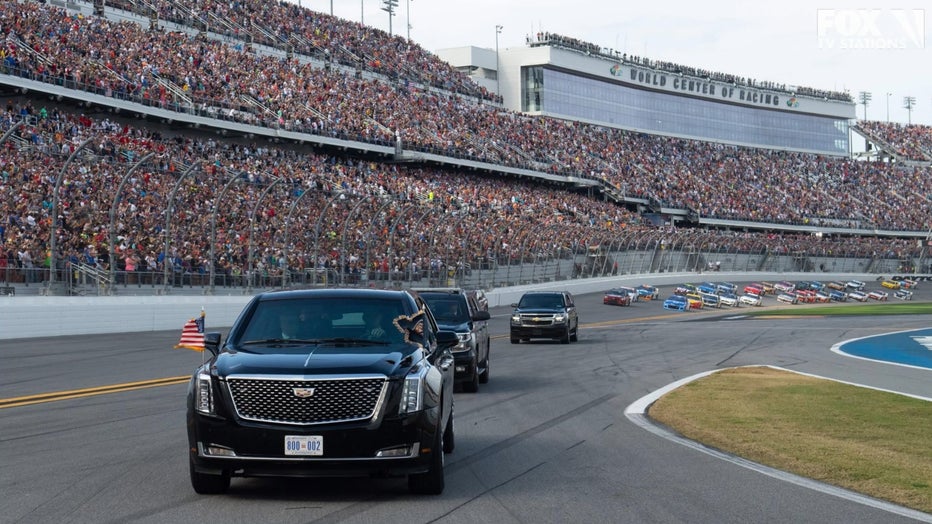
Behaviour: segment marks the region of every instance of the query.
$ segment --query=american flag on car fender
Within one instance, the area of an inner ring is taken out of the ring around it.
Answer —
[[[173,348],[185,348],[197,351],[204,351],[205,348],[204,341],[205,313],[202,309],[200,316],[196,318],[188,320],[184,325],[179,343]]]

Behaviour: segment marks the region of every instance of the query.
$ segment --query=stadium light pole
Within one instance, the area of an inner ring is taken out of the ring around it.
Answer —
[[[389,17],[389,36],[392,36],[392,18],[395,14],[398,4],[398,0],[383,0],[384,7],[381,8],[382,10],[387,12]]]
[[[886,120],[889,124],[890,119],[889,110],[890,97],[892,96],[892,93],[887,92],[889,93],[886,93],[887,97],[886,102],[886,112],[887,112],[886,116]]]
[[[410,18],[410,6],[411,0],[406,0],[406,13],[407,23],[406,21],[407,29],[407,38],[410,42],[411,37],[410,34],[412,26],[411,27]]]
[[[872,98],[872,92],[862,91],[859,94],[859,101],[864,107],[864,119],[866,122],[867,118],[866,113],[867,107]]]
[[[916,104],[916,98],[912,96],[906,96],[903,100],[904,104],[904,108],[908,110],[908,124],[911,124],[911,112]]]
[[[503,25],[496,25],[495,28],[496,32],[495,37],[496,73],[496,95],[500,96],[500,74],[499,70],[500,66],[499,53],[499,35],[503,29]]]

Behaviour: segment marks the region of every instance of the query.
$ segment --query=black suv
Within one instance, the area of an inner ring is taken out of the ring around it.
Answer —
[[[455,381],[462,384],[464,392],[477,392],[480,383],[488,383],[490,376],[490,337],[487,325],[491,315],[479,300],[479,294],[458,288],[416,288],[415,291],[426,301],[434,316],[440,329],[453,331],[458,335],[459,343],[452,349],[455,362]]]
[[[407,291],[352,289],[318,289],[264,293],[253,298],[239,316],[223,344],[220,333],[207,333],[204,344],[213,356],[193,373],[187,395],[187,424],[191,484],[197,493],[208,494],[227,492],[232,476],[407,476],[410,491],[437,495],[444,490],[444,454],[454,451],[453,392],[453,348],[459,341],[454,332],[440,331],[424,300]]]
[[[511,304],[514,308],[510,323],[510,340],[512,344],[517,344],[522,341],[528,341],[532,338],[544,338],[555,339],[565,344],[578,339],[579,320],[573,297],[568,291],[534,291],[525,293],[517,304]]]

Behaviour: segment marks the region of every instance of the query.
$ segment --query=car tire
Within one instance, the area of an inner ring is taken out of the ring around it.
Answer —
[[[475,359],[473,369],[471,374],[472,376],[470,380],[463,382],[463,391],[469,393],[474,393],[478,391],[479,387],[479,378],[478,363]]]
[[[189,467],[191,484],[196,493],[205,495],[222,494],[227,492],[230,486],[231,481],[229,472],[225,471],[219,475],[197,472],[194,465],[193,460],[189,460]]]
[[[483,370],[479,377],[479,382],[482,384],[488,384],[490,377],[490,368],[491,358],[490,347],[487,346],[486,358],[482,366]]]
[[[517,337],[511,336],[510,339],[511,344],[518,344],[521,342],[519,338]]]
[[[455,433],[454,412],[451,412],[450,416],[446,425],[443,438],[443,452],[447,454],[452,453],[455,448]]]
[[[570,335],[570,329],[568,326],[562,336],[559,340],[561,344],[569,344],[570,340],[571,340]]]
[[[408,486],[410,491],[415,494],[434,495],[438,495],[442,493],[445,487],[444,472],[444,456],[443,449],[445,448],[443,433],[438,426],[431,453],[429,470],[423,473],[408,475]]]
[[[578,331],[579,327],[577,323],[570,336],[570,341],[573,342],[577,342],[578,340]]]

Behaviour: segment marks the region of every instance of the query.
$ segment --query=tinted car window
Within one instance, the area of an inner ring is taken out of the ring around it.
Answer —
[[[453,295],[433,296],[422,292],[422,296],[427,303],[436,321],[442,324],[447,323],[462,323],[470,320],[467,304],[462,296]]]
[[[521,299],[518,306],[520,308],[558,308],[563,307],[563,300],[562,295],[556,294],[526,294]]]

